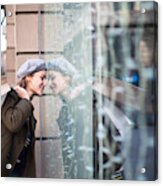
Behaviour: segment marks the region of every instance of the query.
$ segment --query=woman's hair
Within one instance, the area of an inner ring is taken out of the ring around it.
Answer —
[[[34,76],[32,75],[36,72],[32,73],[19,80],[18,80],[17,84],[21,87],[26,89],[28,83],[26,77],[29,76]]]
[[[25,76],[23,79],[19,80],[17,84],[21,87],[24,88],[26,88],[27,84],[27,81]]]

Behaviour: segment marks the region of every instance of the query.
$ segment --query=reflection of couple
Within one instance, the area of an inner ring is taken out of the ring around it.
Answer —
[[[1,175],[7,177],[5,176],[28,177],[35,177],[35,169],[34,146],[34,133],[36,121],[33,114],[34,106],[30,103],[34,95],[40,96],[43,91],[45,86],[46,70],[47,68],[44,61],[40,59],[30,59],[25,62],[19,69],[17,73],[18,81],[19,79],[18,85],[9,92],[8,93],[4,102],[1,109],[1,139],[2,143],[1,148],[2,155],[1,156]],[[68,107],[68,103],[76,97],[84,87],[83,85],[80,85],[76,88],[72,89],[75,81],[74,81],[78,74],[75,68],[64,58],[59,58],[49,62],[48,66],[49,74],[49,81],[50,87],[55,95],[60,94],[62,98],[64,103],[58,119],[58,123],[62,134],[62,148],[63,156],[64,172],[65,178],[73,178],[78,177],[77,169],[77,164],[84,165],[82,161],[75,161],[75,156],[77,152],[77,149],[75,149],[76,141],[72,138],[76,138],[74,120],[70,107]]]

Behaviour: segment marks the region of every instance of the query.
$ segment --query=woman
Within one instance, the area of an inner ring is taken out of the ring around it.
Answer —
[[[34,108],[31,102],[34,95],[40,96],[44,89],[45,85],[46,71],[46,67],[44,61],[40,59],[29,59],[20,67],[17,73],[18,81],[18,85],[10,90],[7,95],[5,100],[1,108],[1,175],[4,177],[35,177],[35,165],[34,148],[34,144],[35,140],[34,135],[36,120],[33,114]]]
[[[83,139],[84,131],[84,119],[85,119],[83,111],[85,108],[85,93],[84,89],[86,84],[78,84],[79,75],[77,71],[71,63],[67,61],[64,57],[61,57],[50,61],[48,65],[48,74],[49,84],[52,91],[54,95],[60,95],[62,102],[62,107],[60,111],[59,117],[57,121],[60,129],[62,141],[62,152],[64,172],[64,178],[70,178],[68,179],[77,178],[79,179],[84,178],[89,178],[86,168],[84,154],[81,150],[84,145]]]

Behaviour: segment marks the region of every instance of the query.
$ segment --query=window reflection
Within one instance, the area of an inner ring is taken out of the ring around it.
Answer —
[[[63,25],[64,31],[62,32],[64,41],[63,51],[63,55],[78,71],[77,85],[81,85],[89,82],[89,88],[81,90],[81,95],[71,100],[70,98],[72,87],[68,84],[69,95],[66,99],[60,94],[62,105],[57,118],[62,143],[61,148],[61,153],[63,165],[63,178],[85,178],[108,179],[124,179],[151,180],[155,178],[155,173],[150,170],[155,168],[154,164],[148,163],[150,157],[155,162],[154,156],[150,156],[155,152],[156,144],[155,133],[157,128],[156,111],[157,100],[156,89],[157,80],[156,79],[157,73],[156,58],[154,50],[157,40],[156,36],[157,22],[153,17],[156,11],[150,3],[133,2],[129,3],[125,2],[121,3],[102,2],[100,3],[67,3],[63,4]],[[52,89],[53,94],[57,92],[57,81]],[[141,172],[142,168],[148,171],[143,174]],[[49,81],[55,81],[51,77]],[[49,77],[53,76],[49,72]],[[142,12],[143,7],[146,11]],[[54,62],[57,58],[58,57],[54,57]]]

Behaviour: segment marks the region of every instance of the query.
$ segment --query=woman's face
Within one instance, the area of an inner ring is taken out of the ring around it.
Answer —
[[[48,77],[49,81],[49,85],[54,94],[57,95],[62,93],[67,90],[68,84],[69,86],[70,77],[62,74],[62,73],[55,71],[49,71],[49,75]]]
[[[26,77],[27,82],[27,86],[26,88],[30,95],[35,95],[33,94],[40,95],[42,94],[46,84],[45,79],[46,81],[46,72],[45,70],[41,70],[43,71],[36,72],[32,75]]]

